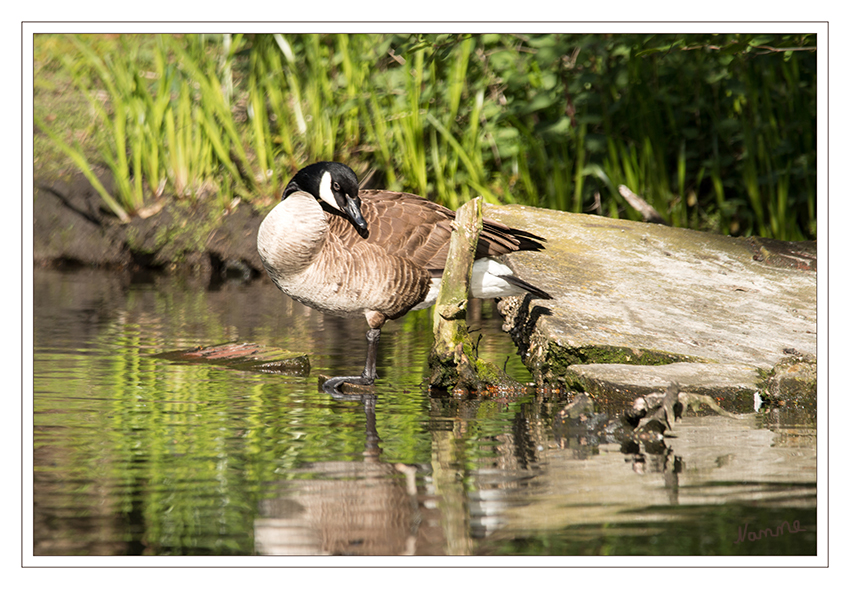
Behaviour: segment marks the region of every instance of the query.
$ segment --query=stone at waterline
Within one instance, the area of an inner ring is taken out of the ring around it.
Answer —
[[[659,443],[666,437],[675,435],[674,423],[684,418],[689,412],[706,411],[731,419],[748,419],[750,415],[740,415],[726,412],[709,396],[682,392],[677,383],[669,383],[665,392],[658,392],[636,397],[630,406],[615,412],[599,411],[595,400],[586,393],[580,393],[554,417],[553,426],[556,442],[561,447],[582,447],[597,446],[602,443],[618,443],[624,445],[646,443]]]

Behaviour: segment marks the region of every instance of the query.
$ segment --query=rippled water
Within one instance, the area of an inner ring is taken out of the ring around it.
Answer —
[[[419,312],[386,326],[382,335],[374,399],[364,402],[335,400],[318,389],[317,375],[359,374],[365,354],[365,322],[325,317],[285,298],[266,280],[208,288],[190,279],[84,271],[34,271],[33,554],[37,555],[465,554],[470,555],[804,555],[816,553],[816,431],[813,416],[771,412],[736,420],[714,416],[687,416],[660,448],[629,448],[599,440],[559,437],[552,421],[570,398],[527,396],[470,400],[430,395],[423,383],[431,340],[429,312]],[[250,342],[309,355],[310,375],[243,371],[202,363],[177,363],[154,357],[158,353],[231,341]],[[481,353],[523,381],[529,379],[491,303],[481,309]]]

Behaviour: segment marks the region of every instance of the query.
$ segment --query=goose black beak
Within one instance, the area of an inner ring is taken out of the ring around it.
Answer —
[[[343,209],[352,221],[362,230],[366,230],[368,227],[366,222],[361,213],[358,202],[353,198],[346,195]]]

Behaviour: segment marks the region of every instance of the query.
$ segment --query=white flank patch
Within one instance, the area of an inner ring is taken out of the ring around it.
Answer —
[[[505,265],[498,262],[491,258],[483,258],[474,262],[472,272],[471,289],[473,297],[485,299],[524,295],[526,291],[505,280],[500,276],[513,275],[512,271]],[[424,300],[411,310],[419,310],[429,307],[435,303],[440,290],[441,278],[433,278],[431,284],[430,289]]]
[[[432,278],[430,288],[424,300],[411,309],[414,310],[418,310],[427,308],[434,305],[438,296],[441,283],[441,278]]]
[[[499,277],[513,275],[512,271],[505,265],[498,262],[491,258],[483,258],[474,262],[472,271],[471,290],[474,297],[483,299],[522,295],[526,291]]]

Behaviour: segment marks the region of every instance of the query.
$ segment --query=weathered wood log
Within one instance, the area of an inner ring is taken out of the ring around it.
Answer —
[[[540,390],[578,388],[613,405],[629,402],[637,396],[666,390],[668,382],[677,382],[682,393],[712,396],[726,411],[753,412],[756,396],[799,407],[816,406],[817,302],[817,244],[813,242],[784,242],[754,237],[738,238],[658,225],[511,205],[484,208],[485,217],[547,237],[544,251],[513,253],[507,262],[523,278],[546,289],[555,299],[543,301],[508,299],[499,304],[507,326]]]
[[[435,340],[429,356],[429,366],[431,370],[430,383],[432,387],[460,392],[473,391],[479,392],[491,388],[515,388],[521,386],[494,365],[479,358],[469,337],[466,316],[472,270],[478,238],[483,225],[481,198],[475,198],[460,208],[452,225],[453,229],[446,266],[443,273],[440,290],[435,307],[433,325]]]

